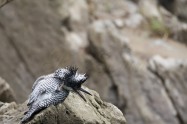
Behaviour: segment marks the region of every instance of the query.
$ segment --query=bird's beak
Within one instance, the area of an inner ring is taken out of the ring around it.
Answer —
[[[81,91],[89,95],[93,95],[92,94],[82,88],[79,89],[74,91],[86,102],[86,98],[84,97],[80,91]]]
[[[82,88],[79,89],[79,90],[87,94],[92,96],[92,94]]]

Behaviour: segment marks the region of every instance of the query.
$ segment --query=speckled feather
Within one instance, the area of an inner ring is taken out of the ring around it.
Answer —
[[[32,118],[34,114],[50,106],[51,105],[57,105],[59,103],[63,102],[67,97],[69,93],[70,92],[66,90],[60,91],[56,90],[58,91],[54,91],[50,93],[45,94],[38,100],[31,105],[29,109],[26,113],[24,117],[21,122],[22,123],[24,123],[28,121]]]
[[[34,83],[32,88],[32,92],[29,97],[28,104],[29,109],[26,113],[25,111],[25,115],[21,122],[22,123],[24,123],[28,121],[33,115],[35,113],[51,105],[54,105],[58,103],[63,102],[68,95],[70,91],[64,90],[59,91],[58,89],[64,82],[63,78],[65,78],[71,72],[67,69],[59,69],[55,71],[56,72],[48,75],[47,75],[39,77]],[[60,78],[59,76],[60,73]]]
[[[51,92],[57,90],[59,86],[63,83],[60,79],[54,78],[56,77],[50,76],[52,77],[45,77],[39,80],[36,85],[35,85],[31,94],[30,95],[29,100],[27,105],[29,106],[30,105],[34,102],[41,96],[45,93],[46,94]]]
[[[54,73],[47,75],[39,77],[34,83],[32,88],[32,92],[29,97],[28,104],[29,109],[26,113],[25,111],[25,116],[22,118],[21,123],[24,123],[30,120],[34,115],[35,114],[43,109],[44,109],[50,106],[51,105],[55,105],[64,101],[67,97],[70,91],[74,91],[77,93],[85,100],[85,99],[82,95],[78,90],[79,90],[88,94],[91,95],[90,93],[81,88],[82,83],[84,83],[88,77],[87,76],[86,74],[78,74],[77,72],[77,68],[73,67],[65,67],[67,68],[63,68],[57,69]]]

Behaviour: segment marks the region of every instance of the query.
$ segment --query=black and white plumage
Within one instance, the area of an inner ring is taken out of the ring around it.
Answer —
[[[29,109],[26,113],[25,111],[25,116],[22,118],[21,123],[24,123],[30,120],[34,114],[35,114],[43,109],[44,109],[50,106],[51,105],[57,105],[57,104],[62,102],[66,99],[69,94],[70,90],[71,91],[78,93],[84,100],[86,100],[83,96],[79,91],[82,91],[90,95],[92,95],[90,93],[81,88],[81,85],[86,81],[87,77],[87,75],[85,74],[80,74],[77,72],[77,68],[73,67],[65,67],[67,68],[62,68],[57,70],[53,73],[48,75],[39,77],[35,82],[33,85],[32,90],[32,92],[29,97],[28,104]]]

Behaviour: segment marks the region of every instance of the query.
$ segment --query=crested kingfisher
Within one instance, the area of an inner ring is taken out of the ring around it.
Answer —
[[[40,77],[35,81],[33,85],[31,95],[30,93],[29,99],[27,105],[29,109],[24,114],[24,116],[21,121],[22,124],[28,122],[35,114],[51,105],[57,105],[58,103],[62,103],[67,97],[68,96],[70,91],[73,92],[77,93],[84,101],[86,101],[85,97],[82,95],[80,91],[81,91],[87,94],[92,95],[87,91],[80,87],[87,79],[88,78],[87,74],[80,74],[76,71],[79,70],[75,67],[70,67],[72,66],[64,68],[57,69],[54,73],[46,75]]]

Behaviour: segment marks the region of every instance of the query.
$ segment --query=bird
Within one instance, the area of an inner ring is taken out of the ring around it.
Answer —
[[[69,69],[71,73],[71,74],[68,75],[70,76],[65,76],[65,81],[63,87],[63,88],[68,89],[73,92],[77,93],[85,102],[86,100],[80,91],[81,91],[89,95],[91,95],[90,93],[85,90],[81,87],[83,83],[87,80],[89,76],[85,73],[86,74],[81,74],[77,73],[77,68],[74,67],[70,67]]]
[[[33,116],[42,110],[52,105],[57,105],[58,103],[62,103],[68,96],[70,92],[74,92],[78,94],[84,101],[86,101],[85,97],[82,95],[80,91],[81,91],[89,95],[91,95],[92,94],[85,90],[81,87],[84,82],[88,79],[88,75],[86,74],[79,74],[76,67],[72,66],[69,66],[65,68],[60,68],[58,69],[53,73],[39,77],[40,78],[37,78],[33,85],[31,93],[29,97],[28,104],[27,102],[28,109],[29,110],[24,113],[24,116],[21,121],[21,124],[23,124],[27,122],[32,119]]]

